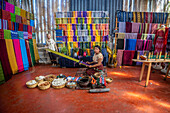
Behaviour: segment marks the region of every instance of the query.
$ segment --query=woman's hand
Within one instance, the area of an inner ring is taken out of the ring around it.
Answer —
[[[86,63],[88,64],[92,64],[91,63],[87,61]]]
[[[91,68],[94,66],[90,65],[87,67]]]

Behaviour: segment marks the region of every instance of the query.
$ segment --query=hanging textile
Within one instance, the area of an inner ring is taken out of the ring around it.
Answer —
[[[25,42],[27,54],[29,65],[30,66],[32,66],[32,63],[30,50],[28,38],[27,40],[26,38]]]
[[[0,30],[0,39],[4,39],[4,30]]]
[[[31,60],[33,65],[35,65],[35,58],[33,45],[33,40],[31,39],[29,39],[29,44],[31,56]]]
[[[0,62],[0,85],[4,83],[5,81],[5,79],[2,66],[1,64],[1,60]]]
[[[22,57],[23,62],[24,70],[28,70],[29,66],[29,64],[27,54],[25,43],[25,40],[23,39],[19,39],[20,43],[20,45]]]
[[[130,22],[126,22],[126,33],[131,33],[132,31],[132,23]]]
[[[0,58],[2,66],[5,79],[5,81],[9,80],[12,76],[12,72],[9,61],[8,56],[7,50],[6,46],[5,39],[0,39],[0,55],[1,53]]]
[[[32,39],[33,41],[34,51],[35,57],[35,61],[38,61],[40,58],[38,52],[36,41],[36,39]]]
[[[14,50],[13,45],[12,39],[5,39],[7,51],[9,60],[10,66],[12,70],[12,73],[15,74],[18,72],[18,68],[17,64]]]
[[[118,38],[125,38],[125,33],[118,33]]]
[[[123,58],[123,64],[126,65],[132,65],[133,61],[132,63],[133,56],[134,58],[135,51],[128,50],[124,50],[124,51],[123,55],[124,53]]]
[[[139,31],[139,27],[141,23],[132,23],[132,33],[138,33]]]
[[[125,33],[126,31],[126,23],[124,22],[119,22],[119,33]]]
[[[11,31],[9,30],[4,30],[4,39],[11,39]]]
[[[124,42],[124,39],[117,39],[117,49],[124,49],[124,44],[125,46]]]
[[[18,68],[18,72],[20,72],[24,71],[24,69],[22,57],[20,45],[20,43],[19,39],[13,39],[13,43],[15,52],[16,59]]]
[[[137,39],[136,48],[136,50],[143,50],[143,47],[144,41],[140,39]]]
[[[149,51],[152,50],[152,40],[147,40],[146,45],[146,49],[144,49]]]
[[[125,33],[125,39],[137,39],[137,33]]]
[[[136,46],[136,43],[137,39],[126,39],[126,45],[125,50],[135,50]]]
[[[119,57],[116,58],[117,62],[117,65],[120,66],[122,65],[123,52],[125,50],[119,50],[118,48],[117,52],[117,56]]]

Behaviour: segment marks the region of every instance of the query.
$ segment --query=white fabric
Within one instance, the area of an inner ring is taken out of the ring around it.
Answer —
[[[52,50],[55,51],[55,41],[52,39],[48,40],[46,40],[47,47]]]
[[[102,53],[98,53],[100,54],[94,54],[93,59],[94,62],[99,62],[97,61],[101,58],[103,62],[103,57]]]

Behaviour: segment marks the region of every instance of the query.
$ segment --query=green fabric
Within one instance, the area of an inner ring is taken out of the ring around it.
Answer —
[[[16,22],[16,17],[14,13],[10,13],[11,15],[11,20],[12,22]]]
[[[0,84],[6,83],[5,82],[5,78],[3,72],[2,65],[1,64],[1,60],[0,63]]]
[[[9,3],[14,5],[14,0],[8,0]]]
[[[11,39],[11,31],[9,30],[4,30],[4,39]]]
[[[20,17],[20,11],[21,11],[19,7],[15,6],[15,14],[19,15]]]
[[[33,40],[31,39],[29,39],[29,43],[30,49],[31,59],[34,66],[35,64],[35,57],[34,53]]]
[[[32,33],[32,39],[37,39],[35,37],[35,33]]]

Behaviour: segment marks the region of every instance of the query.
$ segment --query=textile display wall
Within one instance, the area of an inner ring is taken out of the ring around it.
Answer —
[[[15,74],[29,69],[29,66],[34,66],[35,62],[39,60],[38,50],[37,49],[35,37],[34,19],[33,14],[30,13],[18,7],[13,5],[11,1],[10,3],[3,1],[3,7],[1,7],[0,12],[0,52],[2,52],[0,56],[0,83],[4,83],[2,82],[5,81],[9,80],[12,76],[12,74]],[[3,0],[0,0],[1,4]],[[31,57],[31,56],[35,56],[36,57]]]
[[[141,55],[145,52],[153,51],[155,55],[156,54],[162,51],[162,54],[164,54],[167,47],[167,51],[169,51],[168,49],[169,45],[168,40],[168,36],[169,28],[165,27],[162,27],[162,25],[166,25],[167,23],[167,21],[168,13],[164,13],[144,12],[133,12],[117,11],[117,16],[118,24],[117,22],[118,30],[120,30],[116,33],[115,34],[117,37],[117,50],[118,48],[117,56],[118,54],[120,58],[117,58],[119,67],[121,65],[131,65],[133,64],[132,61],[133,58],[137,57],[136,53],[139,52],[140,52]],[[141,65],[141,63],[137,63],[137,65]]]
[[[78,48],[80,49],[79,53],[82,51],[80,50],[86,49],[87,52],[90,56],[90,49],[93,49],[94,46],[97,45],[101,46],[101,48],[106,48],[107,41],[109,41],[109,21],[108,12],[104,11],[71,11],[67,12],[56,12],[56,20],[57,26],[55,27],[59,28],[56,30],[56,40],[60,49],[61,46],[59,45],[61,44],[67,47],[69,51],[69,55],[71,56],[73,49],[74,48]]]

